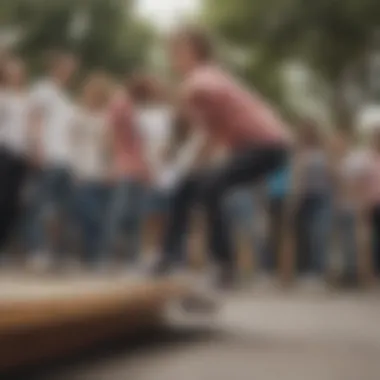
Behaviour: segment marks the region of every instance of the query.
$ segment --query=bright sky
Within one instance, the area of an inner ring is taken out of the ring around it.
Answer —
[[[199,4],[200,0],[138,0],[138,12],[143,16],[148,18],[152,21],[157,24],[158,27],[166,29],[176,25],[181,19],[184,15],[188,14],[192,14],[197,11]]]

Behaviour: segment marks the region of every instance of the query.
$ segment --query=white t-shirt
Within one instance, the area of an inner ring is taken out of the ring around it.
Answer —
[[[106,112],[91,112],[82,108],[76,109],[72,120],[71,137],[71,166],[76,176],[85,181],[103,181],[107,172],[108,165],[106,141],[107,127],[107,117]]]
[[[173,114],[172,110],[169,106],[161,105],[150,105],[152,106],[142,107],[137,110],[137,123],[144,146],[145,151],[151,167],[156,174],[162,171],[165,164],[163,157],[164,148],[168,147],[170,142],[173,124]]]
[[[42,120],[42,144],[43,154],[46,160],[46,165],[62,165],[66,166],[70,160],[70,133],[69,129],[72,118],[73,108],[71,101],[65,92],[56,84],[51,80],[44,80],[35,85],[31,92],[31,106],[33,111],[39,113]]]
[[[28,135],[29,117],[30,105],[28,93],[9,91],[3,91],[0,96],[0,138],[2,143],[6,148],[15,153],[21,155],[26,155],[28,148]]]

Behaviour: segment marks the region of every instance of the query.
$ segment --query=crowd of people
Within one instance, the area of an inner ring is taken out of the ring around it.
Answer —
[[[325,275],[336,266],[336,257],[340,262],[340,273],[345,280],[356,283],[362,273],[380,275],[380,121],[364,137],[349,131],[330,131],[326,134],[316,122],[309,120],[293,123],[292,131],[295,137],[286,158],[279,144],[237,154],[229,167],[224,166],[223,176],[217,171],[204,173],[206,214],[192,203],[194,178],[187,181],[181,192],[171,190],[181,167],[185,167],[194,147],[189,142],[192,129],[186,113],[182,111],[175,90],[161,78],[148,74],[136,74],[127,78],[116,79],[109,73],[98,71],[90,72],[79,84],[75,77],[78,61],[71,53],[54,51],[46,60],[46,75],[31,84],[24,60],[10,53],[1,63],[0,122],[0,257],[2,266],[12,265],[14,258],[22,258],[25,265],[32,270],[62,269],[67,264],[83,265],[86,269],[101,270],[113,267],[129,269],[161,249],[164,240],[168,251],[180,251],[181,238],[186,228],[182,215],[196,209],[191,236],[202,237],[204,231],[202,220],[207,219],[212,226],[210,249],[217,252],[221,261],[230,259],[225,222],[232,225],[235,246],[244,239],[245,266],[254,263],[255,268],[271,272],[292,267],[295,273]],[[199,90],[201,80],[212,87],[214,80],[230,89],[243,106],[234,108],[235,114],[220,116],[241,122],[249,104],[224,77],[212,72],[198,76],[192,85]],[[185,37],[173,47],[177,66],[189,64],[189,51],[183,50]],[[186,40],[202,60],[210,58],[203,42],[187,35]],[[213,118],[222,113],[223,105],[215,104],[198,90],[196,100],[214,108]],[[281,140],[283,135],[262,130],[259,141]],[[187,244],[189,256],[197,256],[202,251],[199,245]],[[242,129],[227,136],[231,140],[251,136]],[[253,172],[264,174],[254,184],[248,181]],[[219,209],[219,200],[223,194],[223,216]],[[223,162],[224,152],[212,159]],[[218,192],[224,185],[229,192]],[[175,259],[184,260],[184,255],[178,255]],[[235,182],[243,185],[234,190]]]

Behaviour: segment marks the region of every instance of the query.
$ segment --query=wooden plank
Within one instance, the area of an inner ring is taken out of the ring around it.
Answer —
[[[21,300],[15,301],[9,300],[0,302],[0,371],[38,363],[42,361],[58,358],[92,346],[106,340],[128,333],[134,333],[160,323],[162,312],[167,302],[181,295],[184,291],[183,287],[171,282],[152,282],[131,286],[123,291],[111,291],[98,294],[76,295],[46,299]]]

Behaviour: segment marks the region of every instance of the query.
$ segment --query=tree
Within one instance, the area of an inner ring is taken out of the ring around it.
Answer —
[[[133,10],[134,2],[130,0],[2,0],[0,7],[0,18],[1,24],[21,30],[22,36],[17,48],[37,69],[44,52],[52,48],[66,48],[78,51],[85,69],[98,68],[105,68],[117,73],[131,70],[144,64],[145,56],[152,37],[152,32],[149,26],[135,18]]]
[[[256,51],[264,62],[270,62],[276,66],[289,59],[294,58],[301,60],[315,71],[331,88],[335,94],[334,110],[342,123],[349,117],[349,109],[345,106],[345,83],[347,79],[354,80],[362,80],[363,63],[368,55],[368,48],[374,32],[380,24],[380,12],[377,0],[240,0],[205,0],[205,17],[215,30],[230,41],[250,51]],[[250,69],[256,71],[254,64]]]

